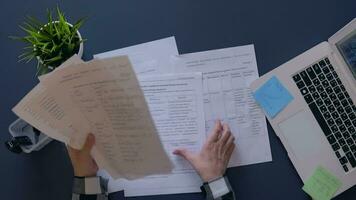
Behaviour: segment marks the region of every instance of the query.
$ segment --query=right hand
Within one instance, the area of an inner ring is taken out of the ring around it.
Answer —
[[[195,169],[198,173],[204,182],[208,182],[220,177],[224,175],[225,172],[230,159],[235,147],[234,140],[235,139],[230,130],[227,124],[222,125],[220,119],[216,123],[213,131],[210,135],[199,153],[193,153],[185,149],[178,149],[173,152],[176,155],[182,156],[185,159],[190,162]]]

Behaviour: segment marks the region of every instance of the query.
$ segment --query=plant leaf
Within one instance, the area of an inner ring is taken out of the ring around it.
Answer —
[[[19,26],[26,34],[25,37],[9,36],[10,39],[21,41],[29,45],[24,48],[24,52],[19,57],[19,61],[24,61],[28,62],[37,57],[37,56],[44,62],[38,65],[38,74],[46,73],[51,70],[47,67],[50,66],[56,67],[75,53],[78,49],[80,44],[87,40],[78,38],[77,32],[84,23],[86,19],[85,18],[79,19],[72,27],[68,24],[64,13],[57,7],[56,11],[57,17],[56,21],[54,21],[52,10],[48,9],[47,12],[47,17],[48,23],[44,24],[35,18],[28,15],[24,23]]]

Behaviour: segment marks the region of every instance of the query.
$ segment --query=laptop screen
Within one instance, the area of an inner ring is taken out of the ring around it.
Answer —
[[[356,79],[356,31],[355,31],[352,33],[347,37],[336,44],[337,47],[341,53],[345,61],[349,67],[352,72],[355,79]]]

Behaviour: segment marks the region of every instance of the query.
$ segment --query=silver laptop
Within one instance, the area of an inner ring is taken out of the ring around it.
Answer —
[[[273,118],[267,117],[273,128],[285,147],[291,160],[302,180],[304,181],[311,176],[315,169],[320,165],[327,169],[340,179],[343,184],[336,194],[337,195],[348,189],[356,184],[356,80],[356,18],[331,37],[327,42],[323,42],[270,72],[251,84],[252,91],[255,91],[274,75],[290,93],[295,98],[279,113]]]

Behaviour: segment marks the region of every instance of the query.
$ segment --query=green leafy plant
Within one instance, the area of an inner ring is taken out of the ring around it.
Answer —
[[[82,26],[85,20],[83,19],[78,20],[75,24],[71,25],[68,23],[63,12],[57,7],[56,11],[57,15],[57,19],[53,20],[52,10],[47,10],[48,23],[43,23],[33,17],[28,16],[20,28],[28,34],[23,37],[10,37],[13,39],[20,40],[28,45],[24,48],[25,52],[19,56],[19,61],[24,61],[29,62],[35,58],[38,58],[37,75],[41,75],[51,71],[79,51],[80,44],[85,41],[81,39],[77,33],[78,29]]]

